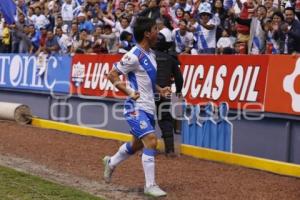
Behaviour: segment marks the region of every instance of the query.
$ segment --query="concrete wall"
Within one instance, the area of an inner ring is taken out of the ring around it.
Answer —
[[[232,121],[234,129],[233,140],[233,152],[267,158],[283,161],[290,162],[295,162],[300,164],[299,160],[300,156],[300,151],[295,151],[291,149],[291,140],[294,146],[297,142],[290,137],[293,135],[296,137],[296,135],[300,136],[300,127],[296,128],[291,132],[290,125],[299,123],[299,121],[292,121],[284,119],[278,119],[265,117],[263,120],[257,121],[248,121],[243,119],[241,120]],[[291,158],[291,153],[294,158]],[[298,140],[298,147],[300,144]]]

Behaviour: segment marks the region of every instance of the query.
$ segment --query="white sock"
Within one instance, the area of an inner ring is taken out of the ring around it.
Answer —
[[[152,149],[144,149],[143,152],[142,157],[142,161],[145,177],[146,187],[148,187],[156,184],[155,181],[155,155],[156,151]]]
[[[130,143],[126,143],[122,145],[116,153],[116,154],[111,157],[109,164],[110,167],[113,168],[115,167],[123,161],[130,157],[130,155],[133,155],[134,153],[133,151]]]

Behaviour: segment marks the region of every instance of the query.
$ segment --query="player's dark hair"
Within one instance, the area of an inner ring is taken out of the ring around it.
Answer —
[[[146,32],[150,32],[152,27],[156,25],[155,20],[150,18],[144,17],[138,17],[134,25],[133,30],[135,39],[137,42],[141,42],[142,41],[144,37],[144,33]]]

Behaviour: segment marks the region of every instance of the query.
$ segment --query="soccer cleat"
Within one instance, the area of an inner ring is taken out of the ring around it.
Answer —
[[[144,194],[147,195],[154,197],[159,197],[166,196],[167,194],[167,193],[160,189],[158,185],[152,185],[154,186],[146,187],[144,189]]]
[[[110,183],[111,181],[112,174],[114,170],[115,169],[112,169],[109,165],[110,160],[110,156],[105,156],[103,159],[104,172],[103,177],[106,183]]]

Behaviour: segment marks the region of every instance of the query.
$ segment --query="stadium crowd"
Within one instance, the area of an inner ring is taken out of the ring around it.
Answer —
[[[0,13],[0,53],[37,53],[41,52],[57,54],[86,53],[93,53],[97,54],[106,53],[112,54],[119,53],[124,53],[131,49],[135,44],[132,32],[132,25],[137,16],[145,16],[155,19],[163,39],[169,43],[173,43],[173,49],[179,54],[293,54],[300,53],[300,0],[176,0],[42,0],[16,0],[17,10],[14,24],[7,24]]]

